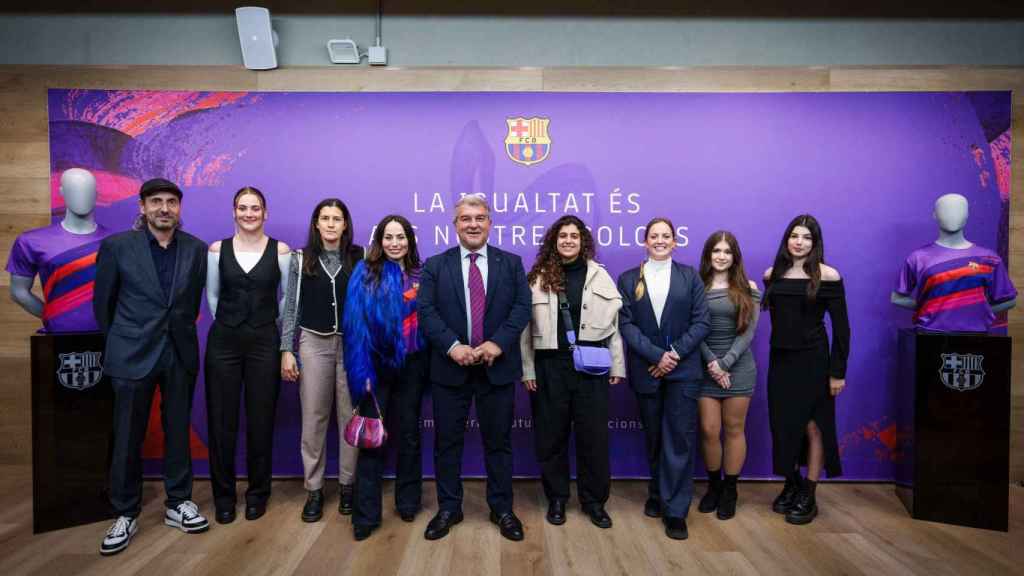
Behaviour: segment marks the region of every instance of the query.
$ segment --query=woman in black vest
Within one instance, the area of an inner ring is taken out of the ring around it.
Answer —
[[[323,488],[326,463],[326,438],[332,407],[336,408],[339,436],[339,513],[347,515],[353,511],[353,487],[358,450],[344,441],[342,432],[353,414],[344,361],[342,326],[347,286],[355,264],[364,257],[362,248],[352,243],[353,233],[351,217],[347,206],[336,197],[320,201],[312,213],[306,248],[295,253],[289,265],[282,331],[281,354],[281,377],[289,381],[298,380],[302,418],[301,451],[307,500],[301,515],[303,521],[314,522],[321,518],[324,500]],[[296,328],[298,328],[298,354],[301,361],[301,372],[293,350]]]
[[[257,188],[244,187],[235,194],[233,202],[236,233],[232,238],[215,242],[210,246],[207,279],[207,299],[214,321],[208,334],[205,361],[205,383],[209,438],[209,461],[217,522],[224,524],[235,520],[236,492],[235,456],[239,422],[239,405],[243,387],[247,422],[246,451],[249,484],[246,494],[245,519],[254,520],[263,516],[271,491],[273,429],[279,388],[280,339],[276,324],[278,316],[278,290],[288,262],[289,246],[265,235],[264,227],[267,216],[265,198]]]

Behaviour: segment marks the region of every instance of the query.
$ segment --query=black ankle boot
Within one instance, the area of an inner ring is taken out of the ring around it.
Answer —
[[[817,482],[809,480],[805,480],[804,484],[797,497],[793,505],[787,513],[785,518],[787,523],[801,525],[810,523],[816,516],[818,512],[815,495]]]
[[[302,520],[305,522],[315,522],[321,519],[322,515],[323,499],[323,494],[322,489],[308,491],[307,500],[302,511]]]
[[[340,494],[338,512],[343,515],[351,515],[353,511],[354,491],[354,486],[351,484],[340,484]]]
[[[787,476],[783,490],[774,500],[772,506],[773,511],[780,514],[786,514],[792,507],[799,492],[802,484],[802,479],[797,472]]]
[[[722,520],[730,519],[734,516],[738,497],[737,490],[737,485],[738,475],[731,475],[725,474],[717,510],[717,517]]]
[[[719,505],[721,494],[722,485],[721,474],[721,470],[707,470],[709,484],[707,491],[701,499],[698,508],[701,513],[709,513],[716,510]]]

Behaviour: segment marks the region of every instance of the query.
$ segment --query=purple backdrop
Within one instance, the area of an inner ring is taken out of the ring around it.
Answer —
[[[56,184],[61,171],[75,165],[93,170],[100,184],[99,222],[113,229],[126,229],[136,213],[139,182],[159,175],[176,181],[184,188],[184,228],[209,242],[232,235],[231,195],[243,185],[256,185],[268,195],[269,234],[300,247],[312,208],[322,197],[339,196],[351,207],[358,242],[367,244],[373,224],[387,212],[405,213],[417,226],[421,251],[427,257],[455,244],[451,207],[462,193],[484,193],[495,211],[491,242],[533,261],[544,227],[565,212],[577,213],[591,226],[599,243],[598,256],[614,276],[642,261],[641,226],[654,215],[670,216],[678,228],[677,260],[695,265],[704,239],[717,228],[731,229],[741,242],[750,276],[757,279],[770,264],[786,222],[800,212],[811,212],[822,222],[827,260],[845,276],[853,334],[846,392],[838,399],[837,416],[844,470],[848,479],[890,479],[906,432],[893,425],[891,391],[896,385],[896,328],[908,325],[910,314],[888,304],[896,272],[906,253],[936,238],[930,207],[938,195],[957,191],[971,200],[968,238],[1006,254],[1010,173],[1010,93],[629,94],[625,93],[232,93],[50,90],[49,100],[54,219],[63,212]],[[645,477],[642,434],[631,392],[625,384],[612,391],[611,442],[613,474],[617,477]],[[749,453],[743,476],[770,477],[770,444],[764,386],[769,322],[765,316],[754,343],[760,376],[748,420]],[[301,475],[297,385],[283,383],[275,442],[275,474]],[[536,475],[530,412],[524,389],[518,387],[513,437],[516,475]],[[483,475],[479,436],[467,434],[466,475]],[[201,379],[192,420],[199,445],[207,438]],[[431,473],[432,423],[428,400],[424,413],[425,472]],[[518,117],[539,139],[505,146]],[[337,473],[337,436],[331,431],[328,471]],[[200,332],[205,333],[210,320],[204,312]]]

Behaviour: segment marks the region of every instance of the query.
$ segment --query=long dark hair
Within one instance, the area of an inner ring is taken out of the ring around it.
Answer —
[[[788,224],[782,237],[766,287],[767,292],[775,281],[782,278],[793,265],[793,259],[789,252],[788,245],[788,240],[795,227],[800,226],[807,228],[811,235],[812,247],[803,265],[803,270],[810,279],[807,289],[808,300],[814,301],[821,282],[821,273],[820,266],[825,263],[824,252],[824,244],[820,226],[817,220],[809,214],[803,214],[796,217]],[[762,304],[766,308],[769,300],[766,294]]]
[[[368,285],[379,285],[382,268],[388,259],[382,247],[383,237],[387,224],[393,221],[401,225],[408,241],[408,250],[402,261],[402,265],[407,274],[419,270],[421,263],[414,230],[411,224],[404,216],[392,214],[384,217],[377,225],[365,259],[366,273],[365,280]]]
[[[558,235],[562,227],[569,225],[575,225],[580,233],[581,246],[578,258],[582,258],[586,261],[594,259],[596,251],[592,235],[580,218],[574,215],[564,215],[548,228],[537,254],[536,260],[527,277],[528,282],[532,285],[536,280],[540,279],[540,288],[545,291],[557,292],[564,290],[565,277],[562,268],[562,258],[557,250]]]
[[[643,297],[646,291],[646,283],[644,279],[644,263],[641,263],[640,270],[634,289],[634,299],[638,301]],[[646,242],[647,236],[651,227],[659,223],[664,223],[671,229],[674,239],[676,229],[671,220],[665,217],[653,217],[646,225],[644,229],[644,237]]]
[[[334,207],[340,209],[343,215],[345,228],[341,235],[339,245],[339,252],[343,264],[349,261],[348,254],[349,248],[352,244],[353,234],[352,222],[349,210],[342,200],[335,198],[327,198],[318,203],[312,213],[308,237],[304,251],[303,272],[310,276],[315,276],[317,272],[317,263],[324,250],[323,243],[316,225],[323,207]]]
[[[699,273],[706,288],[710,288],[715,271],[711,263],[712,253],[716,245],[720,242],[725,242],[732,252],[733,262],[727,273],[729,299],[738,309],[737,313],[736,334],[743,334],[749,326],[752,319],[755,307],[748,278],[744,268],[742,256],[738,242],[734,235],[730,231],[720,230],[712,233],[705,242],[701,256]]]

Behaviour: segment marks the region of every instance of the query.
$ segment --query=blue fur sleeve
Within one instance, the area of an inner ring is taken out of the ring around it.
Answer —
[[[373,305],[373,296],[365,282],[366,268],[363,261],[359,261],[355,267],[349,280],[344,310],[343,325],[344,359],[345,369],[348,376],[348,384],[353,407],[358,406],[365,390],[367,380],[371,381],[371,389],[376,390],[376,375],[373,368],[371,335],[367,320]]]

